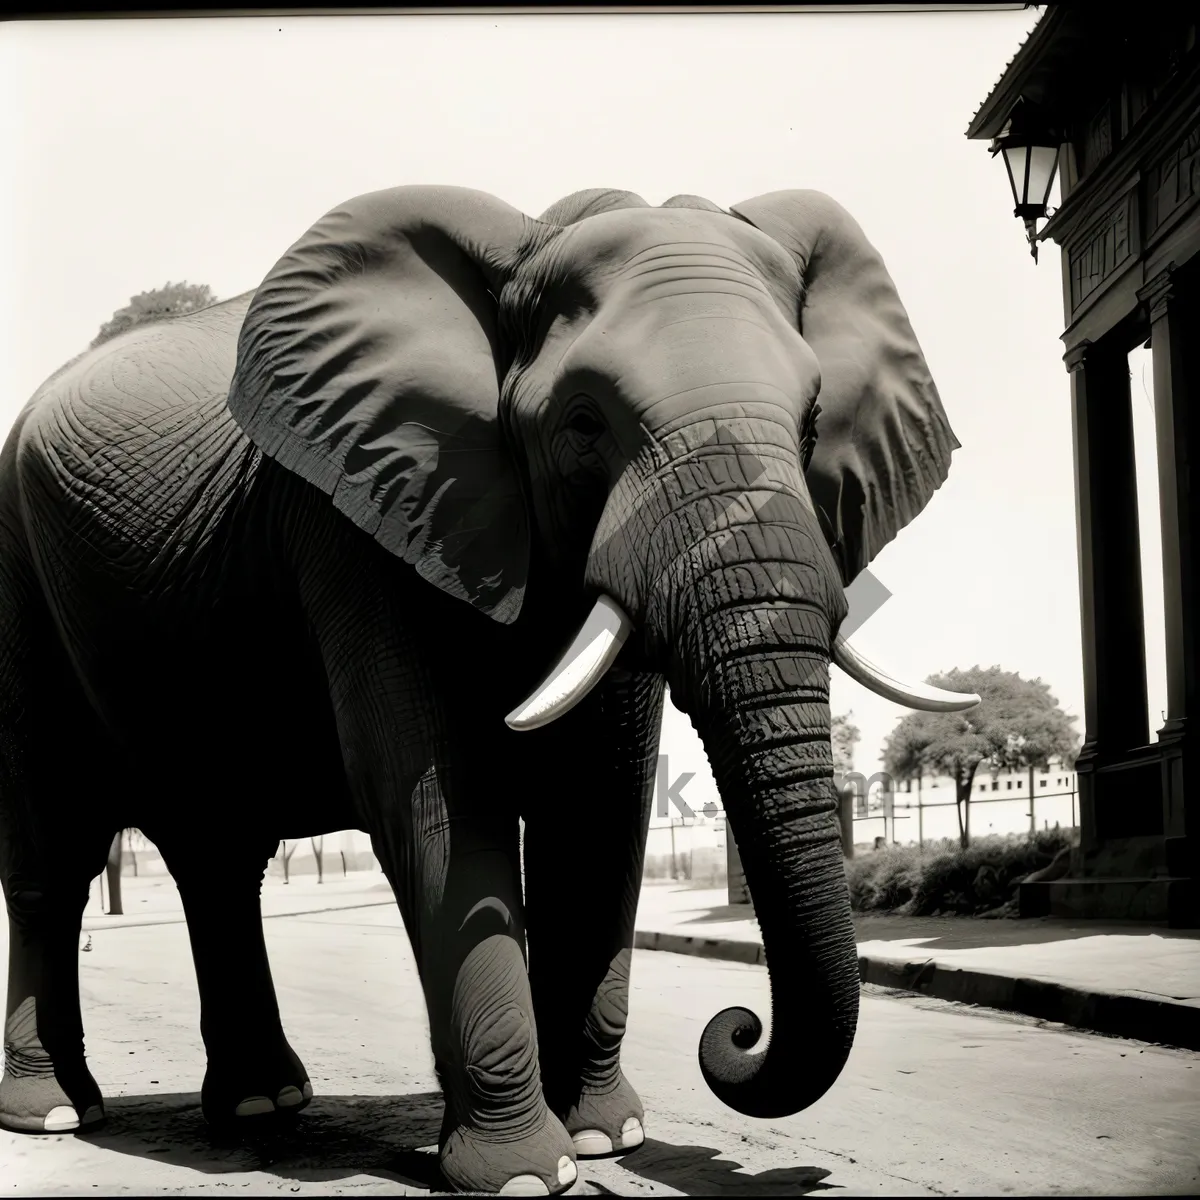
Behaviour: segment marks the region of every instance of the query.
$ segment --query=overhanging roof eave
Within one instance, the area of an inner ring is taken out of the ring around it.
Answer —
[[[966,137],[972,140],[991,139],[998,135],[1008,117],[1012,107],[1043,54],[1050,46],[1068,18],[1068,9],[1062,5],[1048,5],[1047,10],[1018,49],[1000,77],[973,117],[966,132]]]

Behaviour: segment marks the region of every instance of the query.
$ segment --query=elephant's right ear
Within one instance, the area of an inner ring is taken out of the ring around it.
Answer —
[[[323,216],[277,263],[254,294],[242,327],[228,403],[234,417],[261,451],[328,493],[337,508],[431,583],[506,624],[515,620],[521,608],[530,552],[528,520],[516,470],[502,439],[497,413],[501,366],[495,301],[535,224],[521,213],[484,193],[455,187],[403,187],[359,196]]]

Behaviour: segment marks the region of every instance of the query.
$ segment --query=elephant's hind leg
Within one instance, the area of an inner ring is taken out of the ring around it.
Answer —
[[[103,786],[107,773],[96,726],[69,672],[27,562],[5,537],[0,535],[0,877],[7,905],[10,936],[4,1035],[4,1073],[0,1083],[0,1127],[22,1132],[62,1133],[103,1120],[103,1097],[86,1064],[79,992],[79,932],[91,880],[103,869],[114,829],[90,773],[94,771]]]
[[[215,843],[191,830],[184,838],[162,833],[156,841],[177,884],[185,912],[201,1000],[201,1030],[207,1056],[207,1068],[201,1094],[203,1116],[213,1125],[222,1125],[271,1114],[291,1115],[306,1107],[314,1094],[307,1072],[284,1034],[265,944],[260,903],[261,884],[269,854],[275,847],[263,840],[222,857],[219,867],[195,850],[196,843]]]
[[[79,999],[78,948],[81,912],[86,902],[86,889],[80,902],[71,896],[48,895],[19,884],[8,896],[10,942],[4,1052],[4,1074],[0,1084],[0,1126],[17,1132],[62,1133],[99,1123],[104,1117],[102,1095],[86,1064]]]

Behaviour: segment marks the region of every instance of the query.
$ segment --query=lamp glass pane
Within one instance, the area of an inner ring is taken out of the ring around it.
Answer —
[[[1010,182],[1014,198],[1014,204],[1019,205],[1025,203],[1025,168],[1027,152],[1027,147],[1018,145],[1005,148],[1002,152],[1009,172]]]
[[[1048,201],[1058,156],[1058,147],[1038,146],[1029,147],[1030,158],[1028,191],[1024,202],[1036,205],[1045,205]]]

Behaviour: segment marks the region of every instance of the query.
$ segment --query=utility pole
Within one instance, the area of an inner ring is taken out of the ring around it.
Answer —
[[[918,783],[918,799],[917,803],[918,811],[918,836],[919,846],[923,848],[924,843],[923,836],[923,807],[922,774],[918,773],[917,779]]]

